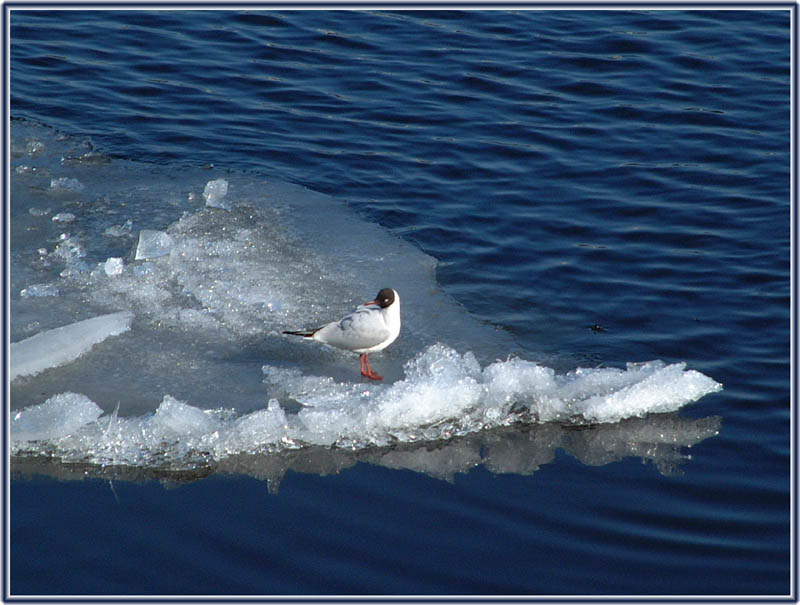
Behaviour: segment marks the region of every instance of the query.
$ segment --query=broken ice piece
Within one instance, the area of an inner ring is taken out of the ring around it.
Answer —
[[[206,207],[215,207],[230,210],[232,209],[230,203],[222,201],[227,194],[228,190],[228,182],[224,179],[218,179],[213,181],[209,181],[204,188],[203,197],[206,202]]]
[[[67,191],[80,191],[84,189],[84,187],[77,178],[61,177],[59,178],[51,179],[50,189],[56,191],[64,190]]]
[[[147,259],[160,257],[169,254],[174,244],[172,237],[165,232],[154,230],[142,230],[139,235],[139,239],[135,256],[135,260]]]
[[[78,164],[81,165],[103,165],[108,164],[112,161],[110,157],[102,153],[91,151],[89,151],[79,156],[66,156],[61,159],[61,164],[65,166]]]
[[[121,334],[129,330],[133,319],[133,314],[129,312],[120,312],[95,317],[42,332],[18,342],[11,343],[9,350],[10,354],[10,368],[9,379],[14,380],[17,376],[35,375],[46,369],[63,365],[72,361],[90,350],[94,345],[103,341],[109,337]]]
[[[124,267],[123,259],[116,257],[109,257],[104,264],[104,268],[105,272],[108,276],[114,276],[122,274]]]
[[[60,276],[63,277],[71,277],[80,275],[89,271],[88,263],[80,260],[75,260],[68,263],[65,269],[61,271]]]
[[[60,296],[60,291],[56,284],[50,283],[36,283],[24,288],[20,292],[20,296],[23,298],[29,298],[51,296]]]
[[[151,263],[142,263],[144,264],[134,266],[133,272],[136,277],[141,277],[154,274],[154,269]]]
[[[131,234],[132,226],[132,222],[129,218],[123,225],[115,225],[110,227],[105,230],[104,234],[111,237],[122,237],[127,236]]]
[[[67,212],[63,212],[57,214],[52,217],[52,220],[56,222],[62,222],[67,223],[72,222],[76,218],[74,214]]]
[[[33,139],[27,141],[26,146],[26,152],[30,155],[35,155],[41,152],[45,149],[45,145],[40,141]]]
[[[57,438],[74,432],[89,423],[94,421],[102,415],[102,409],[85,395],[67,392],[54,395],[41,404],[30,406],[12,413],[10,428],[11,437],[12,441],[28,441]]]
[[[55,248],[52,254],[53,255],[69,263],[86,256],[86,251],[82,244],[76,238],[74,239],[67,234],[62,234],[60,237],[60,242]]]

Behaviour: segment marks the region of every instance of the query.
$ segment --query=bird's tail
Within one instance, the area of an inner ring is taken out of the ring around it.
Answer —
[[[296,335],[306,337],[312,337],[319,329],[314,329],[310,330],[306,329],[307,330],[289,331],[283,331],[284,334]]]

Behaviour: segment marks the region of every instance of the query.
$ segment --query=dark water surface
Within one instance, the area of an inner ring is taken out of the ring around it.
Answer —
[[[133,594],[279,595],[283,594],[784,595],[790,593],[790,10],[498,11],[11,11],[12,230],[11,307],[12,341],[68,321],[124,308],[118,301],[105,309],[88,286],[69,283],[60,265],[32,263],[39,246],[52,250],[64,228],[84,237],[92,263],[125,255],[136,242],[102,239],[103,229],[132,217],[135,228],[164,229],[192,209],[185,194],[224,173],[241,192],[262,180],[287,181],[347,202],[355,215],[437,260],[434,284],[421,281],[417,291],[456,300],[471,319],[415,321],[415,304],[404,307],[408,328],[382,362],[393,372],[435,339],[477,354],[480,365],[515,355],[563,372],[649,361],[683,362],[724,386],[675,412],[580,428],[551,423],[496,428],[454,438],[356,451],[322,447],[285,451],[273,457],[234,456],[202,476],[14,457],[10,499],[10,593],[16,595]],[[133,403],[137,390],[152,414],[164,393],[209,409],[223,404],[215,387],[190,372],[138,387],[136,372],[108,370],[108,385],[94,369],[90,396],[106,413],[143,414]],[[201,362],[228,365],[243,393],[267,405],[261,367],[282,349],[245,342],[237,335]],[[82,390],[69,370],[54,369],[11,386],[11,409],[39,404],[56,392]],[[162,326],[138,317],[123,344],[148,342],[179,357],[207,337]],[[103,153],[100,164],[76,167],[46,154],[61,145]],[[339,210],[284,218],[276,209],[275,225],[315,223],[320,230]],[[354,226],[353,247],[367,257],[383,238]],[[19,291],[35,283],[59,283],[60,297],[23,298]],[[337,290],[335,275],[320,295],[350,301],[363,287]],[[76,175],[87,187],[54,192],[51,179]],[[402,247],[392,272],[427,263]],[[360,276],[367,294],[391,281],[392,275]],[[135,193],[174,182],[174,200]],[[61,211],[78,217],[68,228],[51,219]],[[468,335],[437,336],[448,327],[470,326]]]

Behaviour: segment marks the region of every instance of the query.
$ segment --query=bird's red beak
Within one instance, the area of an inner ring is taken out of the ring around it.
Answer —
[[[379,304],[377,299],[366,302],[366,303],[363,304],[363,306],[376,305],[378,305]]]

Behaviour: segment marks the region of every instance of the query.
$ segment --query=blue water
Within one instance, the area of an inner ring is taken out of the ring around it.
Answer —
[[[267,490],[266,477],[243,471],[162,483],[146,472],[122,475],[31,460],[15,461],[10,500],[10,593],[15,595],[128,594],[278,595],[282,594],[785,595],[790,592],[790,67],[790,10],[632,11],[11,11],[11,116],[13,125],[85,139],[114,162],[137,161],[174,176],[201,166],[295,183],[345,201],[360,215],[437,259],[436,281],[477,320],[509,336],[512,344],[498,354],[545,360],[558,371],[652,360],[681,362],[725,385],[679,412],[684,421],[720,416],[719,434],[689,447],[677,473],[658,467],[659,456],[623,439],[604,447],[603,435],[545,426],[485,437],[477,452],[530,440],[514,470],[492,467],[490,453],[448,476],[355,457],[325,467],[314,452],[295,454],[277,489]],[[43,402],[46,386],[12,392],[11,408]],[[30,219],[11,198],[12,229]],[[20,278],[12,268],[12,332]],[[537,460],[535,446],[552,438],[555,445]],[[163,213],[176,221],[182,208],[164,203]],[[259,352],[245,357],[261,380]],[[196,386],[198,402],[208,387]]]

